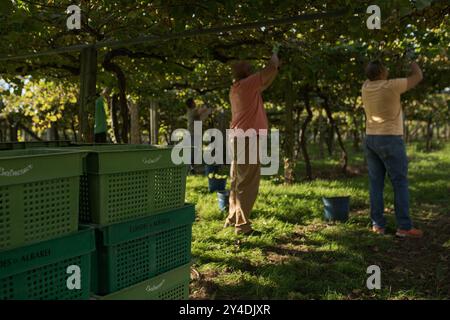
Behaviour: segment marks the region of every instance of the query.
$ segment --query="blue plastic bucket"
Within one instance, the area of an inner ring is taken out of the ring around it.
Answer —
[[[217,191],[218,202],[219,208],[222,211],[226,211],[228,210],[229,202],[229,191],[227,190],[223,190],[225,191]]]
[[[222,179],[208,178],[208,184],[210,193],[211,192],[218,191],[222,191],[226,189],[226,183],[227,179]]]
[[[341,197],[324,197],[322,198],[324,206],[324,216],[326,220],[346,222],[348,220],[350,208],[350,196],[343,196]]]
[[[219,165],[205,165],[205,175],[207,176],[211,173],[217,173],[219,169]]]

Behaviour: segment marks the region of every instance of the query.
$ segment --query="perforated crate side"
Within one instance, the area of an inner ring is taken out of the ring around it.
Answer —
[[[166,272],[187,263],[191,260],[191,255],[192,223],[146,237],[130,241],[114,246],[107,247],[107,258],[108,272],[103,273],[109,278],[103,278],[103,282],[100,286],[99,289],[102,294],[113,292],[136,284],[149,278]],[[99,268],[99,276],[102,277],[102,272]],[[99,267],[104,270],[101,265]]]
[[[151,277],[152,273],[152,264],[155,258],[152,248],[151,237],[148,237],[139,239],[132,240],[116,246],[115,246],[113,254],[110,249],[107,251],[113,255],[111,255],[112,265],[115,274],[111,274],[111,279],[113,280],[110,284],[112,289],[110,291],[115,291],[133,285]]]
[[[97,296],[97,299],[112,300],[185,300],[189,299],[190,267],[190,263],[189,263],[182,266],[162,274],[116,292],[102,296]]]
[[[173,287],[159,293],[157,299],[155,300],[187,300],[189,297],[189,279],[186,280],[181,282]]]
[[[16,185],[0,187],[0,249],[4,249],[34,242],[46,240],[74,232],[78,229],[79,181],[79,177],[66,177],[26,183]]]
[[[154,275],[163,273],[189,262],[191,258],[192,225],[193,224],[185,225],[156,234],[152,240],[155,241],[155,260],[156,258]]]
[[[183,206],[185,198],[186,174],[187,166],[177,166],[175,167],[170,167],[156,170],[152,170],[151,174],[154,176],[153,187],[152,208],[156,213],[167,209],[176,208]]]
[[[0,249],[12,246],[12,222],[11,193],[9,187],[0,187]]]
[[[87,174],[83,174],[80,178],[79,197],[79,221],[82,223],[91,223],[92,221],[89,202],[89,193],[88,178]]]
[[[24,184],[23,189],[23,201],[25,237],[25,242],[27,243],[44,240],[57,237],[66,234],[77,231],[78,227],[77,215],[78,211],[78,195],[79,177],[72,177],[70,178],[63,178]]]
[[[32,300],[87,300],[90,295],[90,254],[86,254],[86,255],[74,257],[59,262],[44,266],[38,269],[32,270],[26,273],[26,295],[23,299]],[[76,265],[80,267],[81,271],[81,288],[77,289],[69,290],[67,286],[67,278],[70,276],[67,273],[67,266]]]
[[[87,175],[89,180],[88,185],[89,190],[86,194],[89,198],[89,212],[90,220],[86,214],[87,208],[82,210],[83,222],[90,222],[102,225],[122,222],[158,213],[170,209],[181,208],[184,204],[185,199],[186,177],[187,167],[183,165],[157,169],[105,174],[98,175],[92,174]]]
[[[11,150],[13,148],[13,144],[11,143],[6,142],[4,143],[0,143],[0,151],[9,150]]]
[[[100,209],[104,211],[100,213],[106,216],[105,223],[116,223],[144,216],[150,213],[150,208],[149,204],[152,191],[149,179],[149,172],[146,170],[139,171],[116,173],[104,175],[101,180],[102,187],[105,192],[102,198],[103,204]]]
[[[69,275],[66,272],[67,267],[71,265],[75,265],[79,266],[81,270],[89,270],[90,266],[90,255],[83,255],[47,265],[16,275],[0,279],[0,300],[85,300],[89,298],[90,292],[90,287],[89,282],[90,272],[81,272],[81,289],[68,290],[67,286],[67,279]]]
[[[91,254],[95,247],[93,230],[85,229],[76,234],[0,252],[0,300],[57,300],[88,299],[90,294]],[[67,280],[72,274],[67,272],[67,268],[73,265],[80,267],[81,288],[70,290],[67,286]]]
[[[195,208],[191,205],[187,205],[180,209],[170,210],[158,215],[139,219],[134,221],[104,227],[99,230],[97,240],[98,261],[99,261],[97,274],[99,278],[98,293],[104,295],[131,286],[156,275],[161,274],[185,264],[191,260],[192,225],[195,218]]]

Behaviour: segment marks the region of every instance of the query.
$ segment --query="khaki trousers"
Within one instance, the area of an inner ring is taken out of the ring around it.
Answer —
[[[250,214],[257,198],[260,182],[261,169],[260,166],[259,158],[256,154],[257,163],[253,164],[249,163],[249,152],[255,152],[254,148],[250,148],[248,138],[246,138],[245,145],[245,164],[239,164],[236,157],[237,151],[235,140],[233,144],[233,160],[231,164],[230,176],[231,178],[231,185],[229,201],[229,214],[225,222],[235,226],[236,233],[244,232],[244,233],[252,230],[250,218]],[[256,148],[256,152],[258,152],[258,148]]]

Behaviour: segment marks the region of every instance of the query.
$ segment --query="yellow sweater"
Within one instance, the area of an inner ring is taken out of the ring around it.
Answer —
[[[400,97],[407,89],[407,78],[399,78],[399,79],[367,81],[362,85],[362,99],[366,116],[366,134],[371,135],[403,135],[403,113],[400,101]]]

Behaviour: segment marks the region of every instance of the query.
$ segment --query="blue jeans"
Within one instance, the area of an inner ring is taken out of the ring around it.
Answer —
[[[394,202],[395,212],[398,228],[404,230],[409,230],[413,227],[409,214],[409,198],[407,174],[408,170],[408,162],[405,145],[402,136],[384,135],[367,135],[365,141],[365,148],[368,164],[370,187],[370,213],[373,225],[384,229],[386,225],[386,220],[384,216],[384,207],[383,194],[386,171],[387,172],[392,184],[394,192]]]

